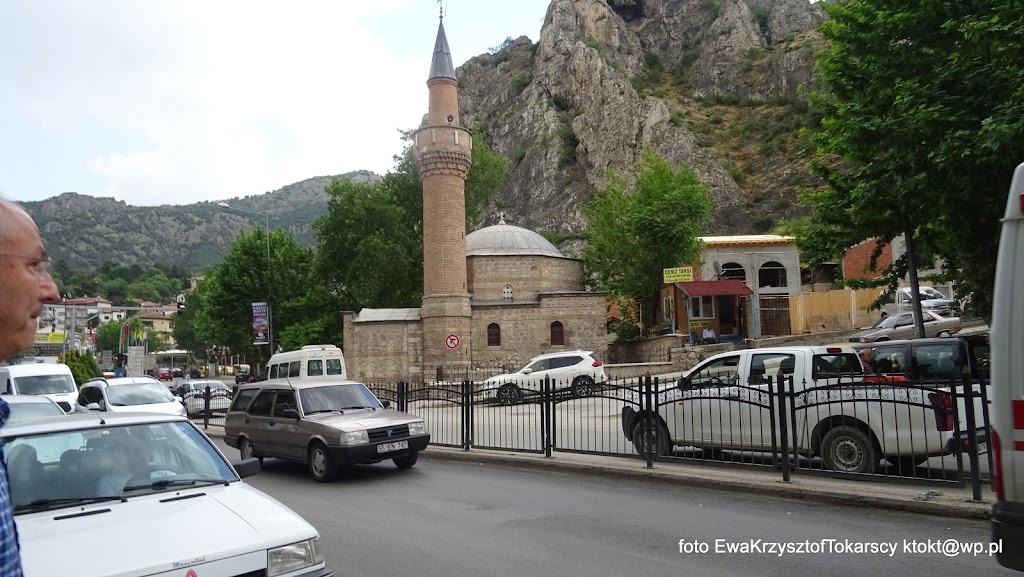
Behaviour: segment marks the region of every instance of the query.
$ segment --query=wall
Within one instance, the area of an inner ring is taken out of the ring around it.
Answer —
[[[584,291],[582,260],[532,255],[516,256],[471,256],[467,258],[469,288],[475,300],[498,300],[503,298],[505,285],[511,285],[513,290],[513,300],[535,299],[539,292],[557,290]]]
[[[781,246],[744,246],[709,248],[702,252],[703,265],[700,272],[703,279],[716,279],[715,261],[722,265],[731,262],[737,263],[745,269],[746,283],[756,294],[799,294],[801,283],[799,253],[794,245],[783,245]],[[784,266],[786,273],[786,287],[758,287],[758,272],[763,264],[774,260]]]
[[[344,351],[347,371],[349,379],[368,381],[380,380],[393,382],[402,381],[418,381],[421,377],[422,353],[422,331],[420,321],[398,322],[372,322],[353,323],[354,312],[344,312]]]
[[[596,352],[601,359],[606,358],[607,348],[614,336],[607,333],[606,325],[606,295],[602,293],[579,293],[541,295],[538,303],[512,304],[477,304],[473,305],[472,328],[473,367],[513,368],[518,369],[526,364],[531,358],[544,353],[568,350],[587,350]],[[550,324],[557,320],[563,324],[564,346],[550,345]],[[487,326],[492,323],[497,323],[501,330],[501,346],[487,346]]]

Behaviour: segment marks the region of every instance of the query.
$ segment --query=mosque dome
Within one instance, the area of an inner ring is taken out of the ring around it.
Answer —
[[[505,224],[503,220],[497,224],[477,230],[466,236],[467,256],[536,255],[564,258],[563,254],[551,243],[541,235],[533,231],[519,227]]]

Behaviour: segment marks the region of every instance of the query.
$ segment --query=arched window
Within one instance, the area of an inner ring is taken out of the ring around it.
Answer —
[[[561,322],[556,321],[551,323],[550,330],[551,345],[556,346],[564,345],[564,330]]]
[[[780,263],[776,261],[768,261],[761,266],[758,272],[758,287],[787,287],[785,267]]]
[[[506,285],[503,290],[503,299],[507,300],[511,300],[513,299],[513,295],[512,286],[510,285]]]
[[[719,278],[724,279],[734,279],[742,281],[746,281],[746,276],[744,267],[736,262],[729,262],[722,265]]]
[[[501,335],[500,326],[495,323],[490,323],[487,328],[487,342],[488,346],[501,346]]]

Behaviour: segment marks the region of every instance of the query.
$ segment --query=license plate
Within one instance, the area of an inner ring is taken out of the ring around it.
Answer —
[[[988,447],[986,442],[979,442],[977,445],[977,452],[979,455],[988,453]]]
[[[396,441],[398,442],[387,443],[383,443],[377,446],[378,453],[383,453],[406,449],[408,449],[408,441]]]

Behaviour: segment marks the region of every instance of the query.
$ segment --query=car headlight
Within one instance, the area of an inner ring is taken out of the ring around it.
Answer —
[[[369,442],[368,435],[364,429],[359,431],[349,432],[341,432],[340,443],[342,445],[352,445],[365,444]]]
[[[422,420],[417,422],[409,423],[409,435],[419,435],[425,433],[424,423]]]
[[[322,563],[323,558],[318,545],[318,537],[309,540],[268,550],[267,560],[268,564],[267,573],[268,577],[272,577],[293,572]]]

